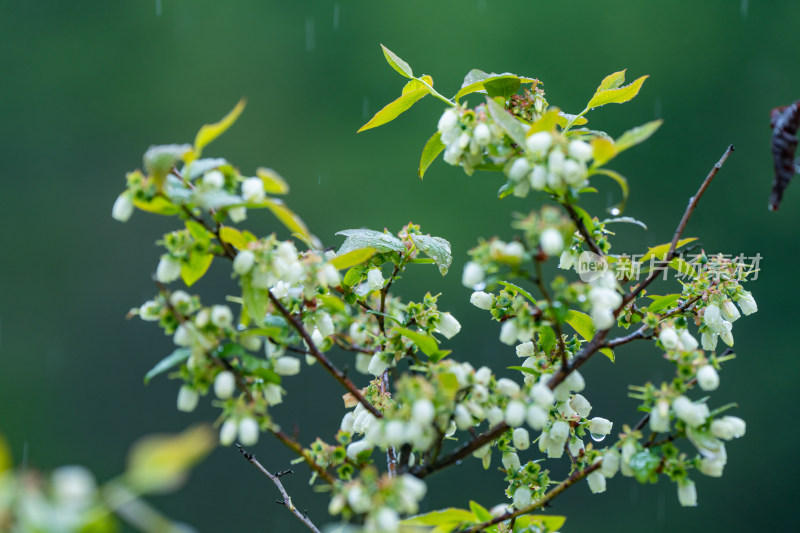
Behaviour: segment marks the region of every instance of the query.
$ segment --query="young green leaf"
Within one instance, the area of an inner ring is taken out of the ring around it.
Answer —
[[[425,83],[429,86],[433,86],[433,81],[432,77],[428,75],[425,75],[420,78],[415,78],[406,83],[403,89],[401,94],[405,94],[412,91],[422,88],[429,90]]]
[[[377,251],[375,248],[369,247],[356,249],[342,255],[338,255],[329,262],[338,270],[343,270],[364,262],[370,259]]]
[[[483,522],[492,521],[493,516],[488,510],[476,502],[474,501],[469,501],[470,509],[479,522]]]
[[[222,226],[219,231],[219,235],[223,242],[229,243],[239,250],[246,248],[248,243],[250,240],[242,232],[235,228],[228,226]]]
[[[536,133],[542,131],[552,132],[557,124],[559,124],[560,114],[561,112],[559,108],[555,107],[548,107],[548,108],[537,121],[532,124],[526,136],[530,136]],[[563,124],[567,124],[565,120]]]
[[[521,81],[519,77],[512,75],[505,75],[485,80],[483,83],[484,88],[490,98],[499,97],[507,100],[518,91],[521,85]]]
[[[616,88],[620,86],[624,83],[625,78],[625,74],[627,69],[616,72],[605,77],[597,88],[596,93]]]
[[[412,234],[410,237],[415,246],[432,259],[437,265],[442,276],[446,275],[452,261],[451,248],[450,243],[445,239],[438,237],[433,237],[426,235],[416,235]]]
[[[588,315],[571,309],[567,314],[566,322],[577,332],[579,336],[586,340],[591,340],[593,337],[596,331],[591,319]],[[602,348],[599,351],[608,357],[613,363],[614,359],[613,351],[608,348]]]
[[[556,345],[557,341],[555,333],[553,329],[549,326],[542,326],[539,330],[538,336],[538,340],[539,346],[547,355],[553,350]]]
[[[664,259],[666,255],[669,250],[671,243],[666,243],[664,244],[649,248],[647,253],[639,260],[643,262],[654,256],[658,259]],[[676,250],[686,244],[693,241],[697,240],[697,238],[686,238],[678,241],[676,245]]]
[[[190,286],[202,278],[209,268],[214,258],[213,254],[209,253],[205,253],[193,252],[190,256],[188,261],[182,263],[181,270],[181,277],[186,285]]]
[[[611,103],[623,103],[631,100],[637,95],[642,85],[649,76],[646,75],[639,78],[630,84],[626,86],[615,88],[598,90],[587,105],[587,109],[593,109],[597,107]]]
[[[463,509],[449,508],[448,509],[438,510],[420,515],[413,516],[401,521],[401,525],[411,525],[434,526],[445,524],[457,524],[474,521],[476,518],[472,512]]]
[[[387,105],[379,111],[365,124],[357,131],[357,133],[383,125],[395,119],[401,114],[409,109],[419,100],[428,94],[429,90],[425,87],[423,87],[406,93],[397,99]]]
[[[446,147],[441,140],[441,133],[437,131],[426,143],[422,151],[418,173],[420,179],[422,179],[427,169],[430,165]]]
[[[438,344],[435,338],[426,334],[406,328],[394,328],[395,331],[406,337],[416,344],[419,349],[427,356],[433,356],[439,351]]]
[[[180,208],[161,195],[153,197],[150,201],[135,199],[133,201],[134,206],[141,210],[155,214],[167,216],[171,216],[180,212]]]
[[[681,294],[668,294],[670,295],[656,297],[650,296],[653,300],[649,306],[647,307],[647,311],[651,312],[656,313],[666,308],[670,307],[681,298]]]
[[[490,116],[520,148],[525,149],[525,141],[526,137],[524,129],[518,120],[493,99],[487,97],[487,104]]]
[[[269,301],[268,292],[266,289],[259,289],[252,286],[249,276],[240,277],[240,280],[245,307],[249,315],[257,326],[262,326],[266,315]]]
[[[201,224],[194,220],[186,220],[185,225],[188,230],[196,242],[204,245],[208,245],[211,239],[211,235],[207,229]]]
[[[616,156],[618,152],[613,140],[605,137],[596,137],[592,139],[591,144],[593,152],[592,155],[595,166],[601,166]]]
[[[644,124],[627,131],[620,136],[615,142],[616,152],[619,153],[644,141],[654,134],[663,123],[663,119],[659,119]]]
[[[538,83],[538,80],[526,77],[521,77],[511,73],[491,74],[485,72],[478,69],[474,69],[469,72],[465,78],[461,88],[454,97],[456,103],[463,97],[469,94],[480,92],[485,92],[491,97],[500,96],[507,100],[512,95],[516,93],[522,83]]]
[[[286,181],[275,171],[269,168],[259,167],[256,171],[256,176],[260,178],[264,185],[265,192],[268,194],[287,194],[289,191],[289,187]]]
[[[198,132],[195,139],[193,152],[187,156],[188,160],[187,162],[200,157],[204,148],[233,125],[243,111],[246,104],[246,100],[242,99],[237,104],[223,119],[216,123],[202,126]]]
[[[379,252],[384,253],[393,251],[398,252],[404,252],[406,249],[402,241],[390,234],[367,229],[350,229],[337,232],[336,235],[342,235],[346,237],[345,241],[337,252],[337,256],[349,253],[350,251],[366,248],[374,248]]]
[[[270,198],[265,200],[264,205],[269,208],[282,224],[291,231],[297,233],[306,238],[311,238],[311,234],[305,224],[300,217],[291,210],[279,199]]]
[[[413,78],[413,72],[409,64],[403,60],[382,44],[380,44],[385,57],[390,66],[403,76],[409,78]]]
[[[188,348],[178,348],[169,355],[160,361],[150,370],[146,374],[144,378],[144,383],[147,385],[152,378],[162,373],[187,360],[191,354],[191,350]]]
[[[509,282],[500,280],[497,283],[518,293],[522,295],[530,301],[536,306],[536,301],[530,293],[517,285]]]
[[[629,195],[629,187],[625,177],[613,170],[602,168],[598,168],[590,171],[589,175],[597,174],[604,175],[614,180],[620,187],[622,192],[623,198],[617,205],[612,208],[612,215],[615,210],[619,212],[623,211]]]

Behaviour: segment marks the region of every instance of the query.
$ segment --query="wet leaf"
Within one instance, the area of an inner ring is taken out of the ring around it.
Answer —
[[[505,108],[492,99],[488,97],[487,104],[490,116],[520,148],[526,149],[525,138],[526,140],[525,132],[521,124],[514,116],[507,112]]]
[[[441,133],[437,131],[426,143],[422,151],[418,173],[420,179],[422,179],[427,169],[430,165],[446,147],[441,140]]]
[[[438,267],[439,271],[442,276],[446,275],[452,261],[451,246],[449,242],[443,238],[426,235],[416,235],[412,234],[410,238],[417,248],[423,252],[435,262]]]
[[[592,109],[611,103],[624,103],[634,98],[638,93],[642,85],[649,76],[646,75],[639,78],[627,86],[615,88],[603,89],[602,84],[587,105],[587,108]]]
[[[338,270],[343,270],[362,263],[370,259],[377,251],[375,248],[368,247],[364,248],[356,249],[342,255],[338,255],[329,262]]]
[[[409,64],[403,60],[382,44],[380,44],[385,57],[390,66],[403,76],[409,78],[413,78],[413,72]]]
[[[769,204],[770,210],[776,211],[779,207],[784,193],[794,175],[798,170],[798,162],[794,160],[798,144],[797,133],[800,126],[800,100],[787,106],[775,108],[771,112],[772,139],[771,143],[775,172]]]
[[[384,253],[393,251],[398,252],[405,252],[406,248],[402,241],[390,234],[367,229],[350,229],[337,232],[336,235],[342,235],[346,237],[345,241],[337,252],[337,256],[345,254],[351,251],[366,248],[374,248],[379,252]]]
[[[187,348],[178,348],[169,355],[157,363],[151,370],[147,372],[144,378],[144,383],[147,385],[152,378],[170,369],[188,359],[191,354],[191,350]]]

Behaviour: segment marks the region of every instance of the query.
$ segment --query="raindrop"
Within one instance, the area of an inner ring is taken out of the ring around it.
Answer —
[[[305,27],[305,41],[306,51],[311,52],[315,50],[315,37],[314,20],[310,18],[306,20]]]
[[[155,4],[156,10],[156,16],[161,16],[162,12],[162,1],[160,0],[156,0]]]
[[[741,0],[741,4],[740,11],[742,19],[746,18],[748,14],[749,4],[749,0]]]
[[[610,214],[614,216],[616,216],[620,214],[620,209],[616,207],[610,209]]]
[[[456,466],[460,466],[461,465],[463,461],[461,460],[457,460],[455,463]]]
[[[333,27],[334,31],[339,29],[340,19],[340,3],[339,5],[338,3],[334,5],[333,16]]]
[[[367,118],[368,116],[369,104],[369,99],[365,96],[363,97],[362,106],[362,114],[363,118]]]
[[[593,440],[597,442],[600,442],[604,440],[606,436],[606,435],[591,433],[590,431],[590,435]]]

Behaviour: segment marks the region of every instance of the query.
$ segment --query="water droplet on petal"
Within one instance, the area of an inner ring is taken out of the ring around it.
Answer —
[[[606,435],[591,433],[590,434],[591,437],[594,441],[599,442],[603,441],[606,437]]]

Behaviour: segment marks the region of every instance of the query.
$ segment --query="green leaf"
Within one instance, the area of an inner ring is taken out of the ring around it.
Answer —
[[[402,241],[390,234],[367,229],[351,229],[338,231],[335,235],[344,235],[346,238],[336,255],[342,255],[354,250],[365,248],[375,248],[379,253],[393,252],[405,252],[406,248]]]
[[[213,254],[209,253],[205,253],[193,252],[190,256],[188,261],[182,263],[181,270],[181,277],[186,285],[190,286],[202,278],[209,268],[214,258]]]
[[[242,98],[237,104],[223,119],[216,123],[202,126],[196,136],[193,153],[188,156],[188,162],[196,158],[200,157],[204,148],[233,125],[243,111],[246,104],[246,100]]]
[[[410,517],[401,521],[401,525],[425,525],[434,526],[446,524],[457,524],[474,521],[475,517],[472,512],[466,510],[454,508],[448,508]]]
[[[600,222],[604,224],[617,223],[627,223],[636,225],[641,227],[646,230],[648,229],[645,223],[639,220],[632,217],[626,216],[621,217],[617,217],[606,219]]]
[[[276,373],[272,370],[267,368],[257,368],[251,371],[253,375],[262,379],[268,383],[278,384],[277,385],[281,384],[281,377]]]
[[[289,191],[289,187],[286,181],[275,171],[271,169],[263,167],[259,167],[256,171],[256,176],[260,178],[264,185],[265,192],[268,194],[287,194]]]
[[[648,449],[645,449],[633,455],[630,459],[629,465],[633,472],[635,477],[639,483],[645,483],[649,481],[654,481],[656,476],[655,471],[659,466],[661,462],[661,458]]]
[[[198,222],[194,220],[185,220],[185,226],[196,242],[200,243],[206,246],[210,243],[211,235],[207,229],[203,225]]]
[[[663,260],[669,250],[671,243],[666,243],[648,249],[647,253],[643,255],[640,261],[643,262],[654,256],[658,259]],[[697,238],[686,238],[678,241],[676,245],[676,250],[684,245],[697,240]]]
[[[345,287],[351,287],[357,284],[360,280],[363,275],[365,268],[361,265],[356,265],[349,269],[343,278],[342,283]]]
[[[639,78],[627,86],[607,89],[601,89],[599,88],[587,105],[587,108],[591,109],[611,103],[624,103],[634,98],[638,93],[642,85],[649,76],[646,75]]]
[[[560,110],[559,108],[551,106],[545,111],[537,121],[532,124],[527,134],[529,136],[542,131],[552,132],[557,124],[559,124]],[[566,124],[565,120],[564,124]]]
[[[266,289],[260,289],[252,287],[251,281],[248,275],[240,278],[242,293],[246,308],[250,317],[253,319],[255,324],[259,326],[263,324],[267,311],[269,299],[268,293]]]
[[[369,247],[356,249],[342,255],[338,255],[329,262],[338,270],[341,270],[349,268],[355,265],[360,264],[370,259],[377,251],[375,248]]]
[[[426,87],[423,87],[404,94],[392,102],[388,104],[374,115],[371,119],[358,130],[357,133],[383,125],[395,119],[401,114],[409,109],[419,100],[430,93]]]
[[[693,267],[683,259],[679,257],[675,257],[670,262],[669,266],[679,272],[679,273],[688,275],[693,278],[697,278],[697,273]]]
[[[593,150],[593,158],[595,166],[601,166],[616,156],[618,152],[613,140],[605,137],[596,137],[590,142]]]
[[[433,86],[433,81],[432,77],[428,75],[425,75],[420,78],[415,78],[406,83],[401,93],[401,94],[405,94],[421,88],[424,88],[430,92],[430,89],[426,86]]]
[[[307,239],[311,238],[311,234],[302,219],[284,204],[281,200],[273,198],[269,198],[264,201],[264,205],[274,214],[283,225],[291,231],[299,234]]]
[[[533,297],[529,292],[514,284],[503,280],[497,282],[497,283],[515,291],[522,295],[532,302],[536,306],[536,301]]]
[[[609,169],[602,168],[598,168],[590,171],[589,175],[599,174],[604,175],[612,179],[620,186],[623,196],[621,201],[617,205],[612,208],[612,214],[615,208],[619,212],[623,211],[629,195],[629,187],[626,178],[617,172]]]
[[[520,371],[521,372],[536,375],[539,373],[537,371],[531,368],[520,366],[510,366],[505,368],[507,368],[507,369]]]
[[[152,213],[161,215],[170,216],[174,215],[180,212],[180,208],[162,196],[154,196],[151,200],[147,201],[136,199],[133,200],[134,206],[141,210]]]
[[[441,133],[437,131],[426,143],[422,151],[418,173],[420,179],[422,179],[427,169],[430,165],[446,147],[441,140]]]
[[[627,69],[611,74],[605,77],[597,88],[596,93],[611,89],[615,89],[623,84],[625,79],[625,74]]]
[[[557,341],[556,335],[553,329],[549,326],[543,326],[539,329],[538,338],[538,342],[541,349],[547,354],[549,354],[553,350],[556,345]]]
[[[572,207],[581,219],[587,229],[591,234],[595,229],[595,225],[592,217],[583,209],[576,205],[573,205]]]
[[[390,66],[403,76],[409,78],[413,78],[413,72],[409,64],[403,60],[382,44],[380,44],[385,57]]]
[[[561,529],[567,518],[563,516],[535,515],[524,515],[517,518],[514,524],[513,533],[520,533],[527,532],[531,526],[536,526],[537,531],[544,527],[549,532],[554,532]]]
[[[191,350],[188,348],[178,348],[169,355],[160,361],[150,370],[146,374],[144,378],[144,383],[147,385],[152,378],[166,371],[188,359],[191,354]]]
[[[437,362],[450,352],[446,350],[439,350],[437,342],[435,338],[427,334],[405,328],[394,328],[394,330],[409,339],[433,362]]]
[[[615,142],[616,150],[619,153],[646,140],[656,132],[663,123],[662,119],[652,121],[627,131],[620,136]]]
[[[189,160],[193,148],[187,144],[172,144],[170,145],[162,145],[150,146],[143,156],[143,163],[148,175],[154,178],[160,191],[168,173],[180,160]]]
[[[451,246],[449,242],[443,238],[426,235],[419,235],[413,234],[409,237],[418,249],[419,249],[432,259],[437,265],[442,276],[446,275],[450,266],[452,261]]]
[[[526,149],[525,138],[526,140],[525,132],[521,124],[514,116],[509,113],[499,104],[494,100],[488,97],[487,104],[490,116],[508,135],[521,149]]]
[[[470,509],[474,515],[476,519],[480,522],[484,522],[491,521],[494,517],[487,509],[483,507],[475,501],[469,501]]]
[[[235,228],[228,226],[222,226],[219,231],[220,238],[225,242],[230,244],[240,250],[246,248],[248,243],[250,242],[246,235],[247,232],[244,233]]]
[[[521,81],[517,76],[511,75],[506,75],[484,80],[483,85],[489,97],[501,97],[505,100],[507,100],[518,91],[521,85]]]
[[[596,330],[590,317],[582,312],[571,310],[567,314],[566,321],[578,334],[581,337],[586,340],[591,340],[594,336]],[[613,351],[608,348],[601,348],[599,351],[608,357],[613,363],[614,359]]]
[[[491,97],[497,96],[502,97],[506,100],[517,91],[522,83],[532,83],[538,81],[532,78],[522,77],[509,73],[495,74],[497,73],[487,73],[478,69],[474,69],[469,72],[465,78],[461,88],[454,97],[457,104],[459,99],[469,94],[484,91]]]
[[[573,126],[578,126],[586,124],[588,121],[585,117],[572,114],[566,113],[562,111],[558,113],[558,123],[561,128],[564,129],[569,122]]]
[[[681,294],[671,294],[669,295],[655,297],[647,309],[650,312],[656,313],[666,308],[670,307],[681,298]]]

